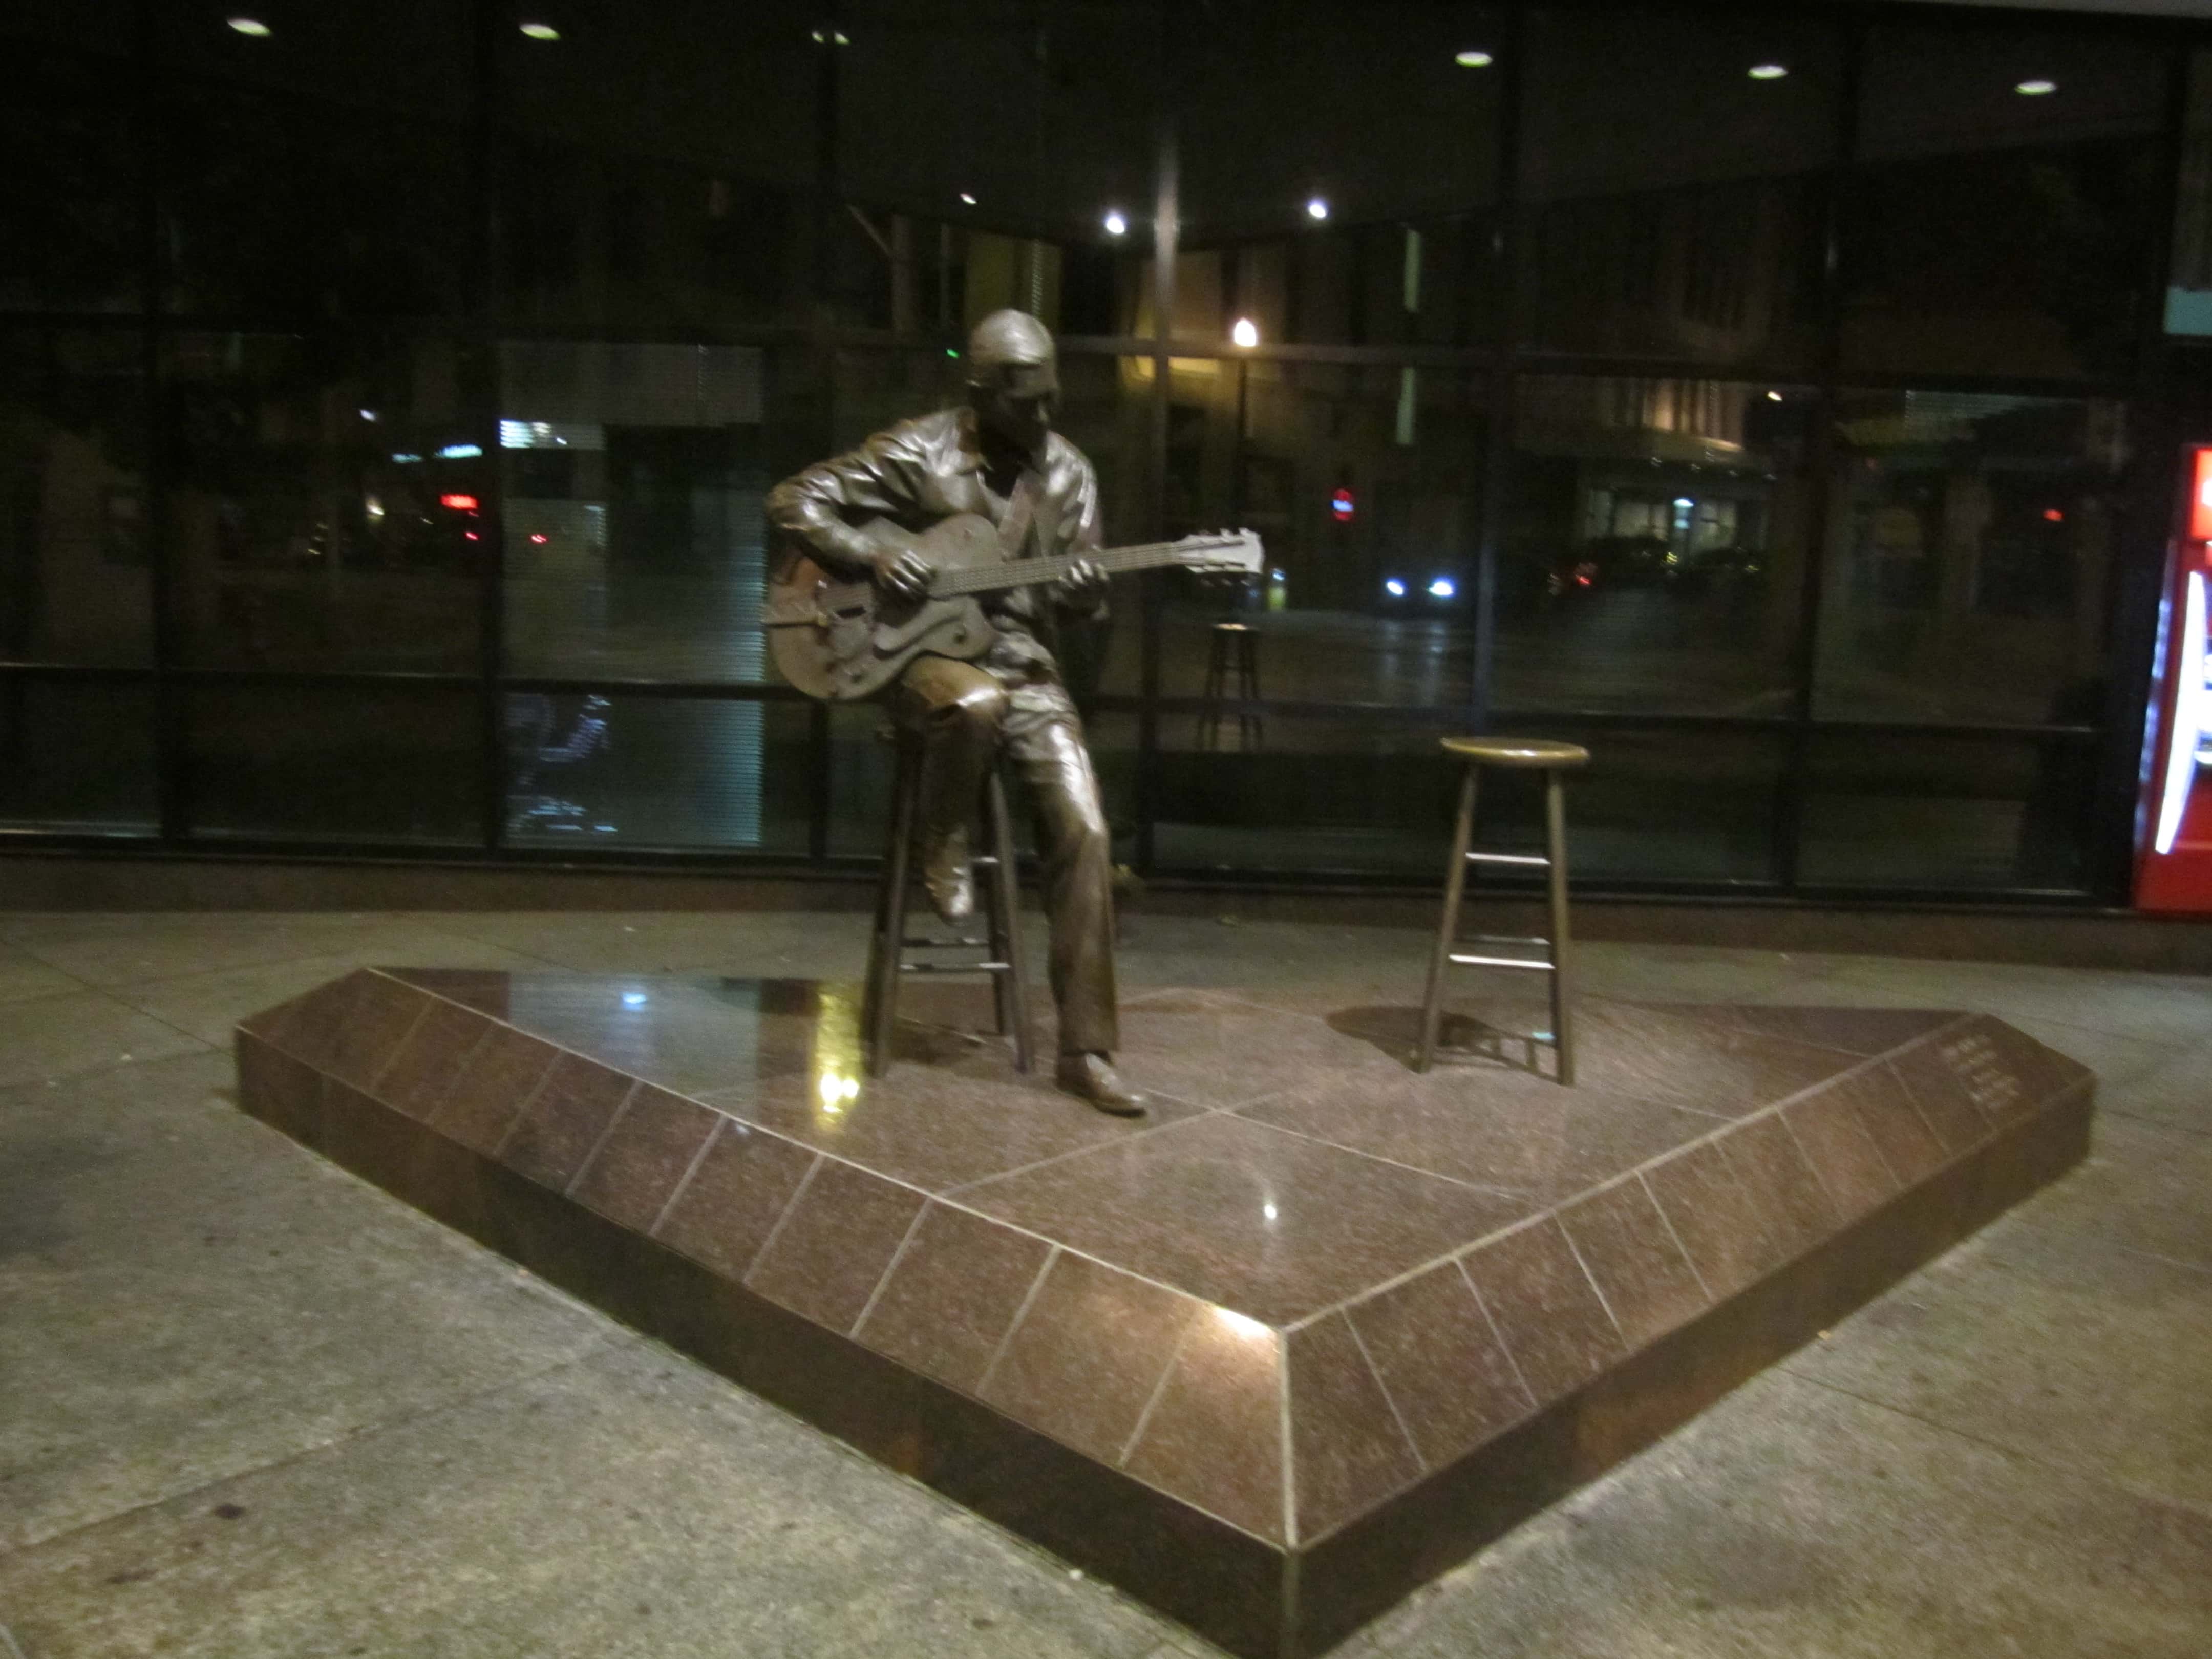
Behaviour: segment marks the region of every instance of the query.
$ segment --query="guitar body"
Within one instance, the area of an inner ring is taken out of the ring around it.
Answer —
[[[1004,558],[999,529],[979,515],[957,514],[912,534],[884,520],[862,526],[860,532],[879,552],[910,549],[933,566],[930,597],[906,601],[881,591],[872,580],[836,578],[801,552],[790,554],[769,584],[762,617],[777,670],[798,690],[823,701],[854,702],[870,696],[891,684],[915,657],[927,653],[969,660],[986,653],[999,635],[977,595],[1055,580],[1079,562],[1094,562],[1108,574],[1174,566],[1206,575],[1250,578],[1264,565],[1259,538],[1249,530],[1193,535],[1177,541],[1012,561]]]
[[[785,679],[807,695],[835,702],[863,700],[892,683],[915,657],[927,653],[970,660],[989,650],[997,631],[975,597],[965,595],[905,603],[866,580],[849,581],[831,575],[810,557],[799,554],[770,584],[765,613],[772,658]],[[980,515],[957,514],[911,534],[883,520],[862,527],[861,533],[881,549],[910,546],[941,573],[1003,562],[997,528]]]

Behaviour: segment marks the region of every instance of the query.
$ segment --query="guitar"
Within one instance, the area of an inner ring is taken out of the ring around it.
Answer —
[[[1181,539],[1050,558],[1004,559],[998,528],[979,514],[955,514],[912,536],[886,520],[875,520],[860,531],[883,550],[910,546],[936,570],[926,597],[910,603],[883,591],[872,581],[834,578],[811,558],[799,554],[771,583],[763,612],[774,662],[787,682],[811,696],[831,702],[857,702],[894,681],[914,658],[925,653],[970,660],[988,652],[998,633],[975,596],[1056,580],[1086,557],[1111,574],[1171,566],[1216,575],[1256,574],[1264,562],[1259,538],[1249,530],[1192,535]]]

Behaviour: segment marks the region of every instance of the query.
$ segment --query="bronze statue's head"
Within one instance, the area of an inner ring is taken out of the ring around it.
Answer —
[[[1029,455],[1041,451],[1048,433],[1059,391],[1055,346],[1051,334],[1036,317],[1016,309],[1002,309],[984,318],[970,333],[967,354],[969,397],[979,423],[988,434]]]

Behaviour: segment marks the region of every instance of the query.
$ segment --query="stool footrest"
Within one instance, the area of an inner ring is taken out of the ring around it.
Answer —
[[[1505,945],[1548,947],[1553,941],[1544,936],[1506,936],[1475,934],[1463,936],[1454,940],[1454,944]]]
[[[1490,967],[1550,972],[1556,971],[1556,963],[1552,961],[1515,957],[1497,957],[1455,951],[1449,954],[1449,960],[1455,965]]]
[[[1551,860],[1544,855],[1516,854],[1471,849],[1464,855],[1468,862],[1519,867],[1549,869]]]
[[[1012,963],[1002,961],[986,961],[978,963],[903,963],[899,965],[899,971],[903,974],[1002,974],[1013,972]]]
[[[990,941],[984,939],[942,939],[908,936],[900,942],[907,949],[954,950],[963,949],[986,950],[990,949]]]

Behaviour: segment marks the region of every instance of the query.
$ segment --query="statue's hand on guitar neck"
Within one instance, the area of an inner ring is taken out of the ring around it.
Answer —
[[[926,598],[937,572],[934,565],[915,550],[911,542],[902,538],[896,544],[881,548],[872,556],[872,576],[877,585],[892,596],[908,603],[918,603]]]
[[[1048,590],[1054,604],[1079,616],[1090,616],[1096,612],[1107,597],[1108,574],[1096,559],[1084,558],[1073,564]]]

